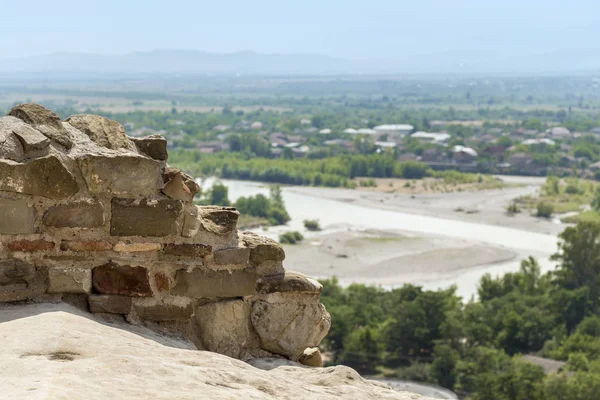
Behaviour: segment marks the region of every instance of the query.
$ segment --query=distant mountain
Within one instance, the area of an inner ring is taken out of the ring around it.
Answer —
[[[58,53],[14,59],[0,60],[0,74],[26,74],[71,73],[75,75],[96,74],[205,74],[224,75],[239,74],[250,75],[263,74],[270,75],[361,74],[398,73],[419,75],[424,74],[526,74],[600,72],[600,49],[566,49],[550,52],[455,51],[416,54],[403,53],[400,49],[390,60],[348,60],[317,54],[263,54],[249,51],[230,53],[215,53],[193,50],[158,50],[146,52],[136,52],[120,55],[108,55],[81,53]]]

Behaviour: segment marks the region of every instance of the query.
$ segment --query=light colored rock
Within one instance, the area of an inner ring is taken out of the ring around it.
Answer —
[[[44,225],[59,228],[93,228],[103,226],[105,221],[104,216],[104,208],[101,203],[93,201],[83,201],[71,203],[61,204],[49,208],[43,216],[43,221]]]
[[[192,203],[194,194],[190,190],[185,184],[181,175],[182,174],[177,174],[167,181],[161,191],[163,193],[171,198],[188,202]]]
[[[196,268],[190,271],[182,270],[177,271],[175,279],[175,285],[171,292],[174,295],[185,296],[195,298],[222,298],[241,297],[254,294],[257,276],[255,270],[251,269],[231,270],[233,271],[224,270],[208,271],[198,268]]]
[[[8,116],[0,117],[0,159],[8,159],[13,161],[20,162],[25,158],[23,147],[13,132],[20,126],[28,126],[22,121],[16,117]]]
[[[331,400],[350,399],[373,400],[427,400],[418,395],[395,391],[385,385],[363,379],[353,370],[347,367],[335,367],[320,369],[304,367],[282,359],[261,363],[261,359],[252,361],[255,366],[268,365],[267,371],[217,353],[196,351],[190,342],[156,333],[146,328],[115,321],[109,324],[98,318],[63,304],[38,304],[23,306],[3,306],[0,310],[0,335],[3,344],[0,348],[0,393],[9,393],[13,399],[79,399],[100,400],[111,399],[130,400],[149,399],[160,400],[204,398],[214,400],[301,400],[310,399]]]
[[[195,206],[191,208],[187,208],[184,212],[184,219],[182,231],[182,236],[188,238],[194,237],[199,231],[201,227],[201,222],[198,210],[198,207]]]
[[[239,213],[234,207],[204,206],[198,208],[201,219],[201,223],[205,230],[220,236],[226,236],[236,231],[237,222],[239,217]]]
[[[167,141],[163,136],[159,135],[151,135],[146,137],[138,138],[129,138],[136,146],[141,153],[145,154],[153,159],[165,161],[168,159],[167,146]]]
[[[155,200],[149,200],[145,199],[139,200],[118,198],[114,198],[111,203],[112,214],[110,232],[111,236],[129,236],[156,237],[172,235],[177,235],[180,228],[178,222],[182,206],[180,201],[167,199]]]
[[[299,359],[298,362],[304,365],[312,367],[323,367],[323,359],[319,348],[309,348],[304,351],[302,355]]]
[[[253,325],[260,338],[262,348],[297,361],[307,347],[317,347],[329,331],[331,324],[330,315],[319,301],[319,297],[315,295],[309,295],[286,293],[276,293],[264,296],[253,302],[251,318]]]
[[[257,284],[257,293],[272,293],[279,292],[283,293],[287,292],[321,294],[323,287],[319,282],[302,274],[292,271],[285,271],[284,275],[273,275],[261,278]]]
[[[65,121],[87,135],[92,141],[101,146],[110,149],[120,149],[135,150],[136,148],[126,135],[123,127],[120,123],[98,115],[79,114],[68,117]]]
[[[0,199],[0,234],[23,234],[34,233],[35,231],[34,223],[35,223],[36,212],[35,208],[22,201],[6,199]]]
[[[27,103],[14,106],[7,115],[15,117],[32,126],[42,133],[52,141],[59,144],[69,150],[73,145],[72,140],[69,134],[62,124],[59,117],[53,112],[38,104],[32,103]]]
[[[87,269],[53,267],[48,270],[48,293],[90,293],[92,286],[92,281],[91,270]]]
[[[252,232],[242,232],[240,239],[245,246],[251,249],[250,258],[251,265],[258,265],[266,261],[283,261],[285,258],[285,253],[282,247],[278,243],[273,240],[256,234]]]
[[[247,265],[249,259],[250,249],[241,247],[236,247],[234,248],[229,248],[217,250],[213,253],[214,260],[216,264],[221,265]]]

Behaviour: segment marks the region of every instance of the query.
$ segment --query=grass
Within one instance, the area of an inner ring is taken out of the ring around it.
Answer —
[[[562,218],[560,222],[567,223],[572,223],[574,224],[580,222],[595,222],[600,223],[600,216],[597,212],[592,210],[588,210],[581,213],[580,214]]]
[[[248,215],[243,214],[239,216],[238,225],[238,229],[245,230],[249,229],[253,229],[262,226],[272,226],[268,219],[260,217],[256,217]]]
[[[548,178],[547,183],[541,188],[540,193],[536,196],[523,196],[515,199],[515,203],[522,209],[536,209],[539,203],[547,203],[552,205],[554,214],[560,214],[580,211],[583,206],[590,204],[593,198],[595,190],[598,185],[596,182],[583,180],[565,179],[558,181],[558,184],[552,185],[552,178]],[[569,193],[568,187],[577,187],[577,191]]]

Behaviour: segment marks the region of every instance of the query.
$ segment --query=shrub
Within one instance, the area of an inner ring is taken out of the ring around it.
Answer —
[[[552,204],[547,202],[541,202],[537,204],[537,216],[539,217],[546,218],[550,218],[554,210],[552,209],[554,208]]]
[[[304,225],[307,230],[312,231],[320,231],[321,229],[320,225],[318,220],[304,220]]]
[[[303,235],[299,232],[295,231],[290,231],[284,233],[279,236],[279,242],[282,244],[296,244],[304,239]]]
[[[513,215],[517,213],[520,213],[521,210],[519,208],[516,202],[512,202],[508,205],[507,209],[507,213],[510,215]]]

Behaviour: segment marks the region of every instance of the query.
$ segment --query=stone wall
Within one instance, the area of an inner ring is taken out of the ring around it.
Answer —
[[[252,233],[237,231],[238,212],[233,208],[212,206],[198,207],[191,201],[200,188],[190,176],[167,165],[166,140],[159,136],[129,139],[119,123],[96,115],[74,115],[62,122],[57,115],[39,105],[30,103],[13,107],[8,116],[0,118],[0,302],[31,301],[67,301],[82,304],[94,313],[123,315],[128,321],[185,332],[198,347],[244,360],[259,356],[278,355],[297,361],[307,348],[317,347],[330,328],[330,318],[319,299],[321,286],[317,281],[283,269],[284,251],[276,242]]]

